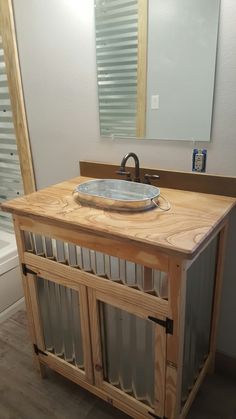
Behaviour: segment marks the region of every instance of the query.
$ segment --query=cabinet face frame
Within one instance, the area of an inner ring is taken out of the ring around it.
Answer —
[[[93,375],[91,357],[91,346],[89,328],[88,308],[86,287],[79,284],[76,291],[78,295],[80,304],[79,304],[81,328],[82,342],[84,362],[84,371],[78,367],[71,364],[67,361],[55,355],[47,350],[45,344],[38,296],[37,285],[37,275],[31,274],[27,274],[24,279],[27,289],[29,303],[31,307],[32,321],[35,334],[34,344],[36,345],[39,352],[40,361],[52,368],[54,363],[61,363],[65,369],[66,366],[73,368],[74,372],[77,376],[77,378],[83,382],[93,383]],[[55,283],[50,275],[43,275],[42,278]],[[70,289],[72,289],[64,284],[66,283],[61,283],[61,285]]]
[[[101,330],[99,310],[99,303],[105,303],[125,311],[140,318],[147,320],[151,313],[146,310],[146,314],[143,309],[138,306],[131,305],[124,301],[116,299],[111,295],[91,289],[88,289],[89,309],[90,319],[91,335],[93,354],[93,361],[95,385],[105,391],[109,396],[107,400],[108,402],[112,403],[113,397],[122,401],[125,401],[129,406],[145,416],[150,417],[150,413],[164,418],[165,398],[166,358],[166,345],[167,337],[165,328],[153,322],[154,328],[154,332],[155,350],[154,355],[155,359],[154,363],[155,369],[154,381],[155,385],[154,392],[154,409],[131,396],[114,386],[104,379],[104,374],[101,337]],[[160,320],[166,320],[163,316]]]

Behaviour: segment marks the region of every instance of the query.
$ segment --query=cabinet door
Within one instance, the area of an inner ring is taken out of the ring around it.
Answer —
[[[36,347],[40,361],[53,369],[77,382],[84,381],[91,383],[93,379],[92,367],[91,360],[88,310],[86,286],[77,285],[75,290],[56,281],[47,274],[47,279],[36,275],[28,274],[26,280],[33,317],[33,325],[35,333]]]
[[[113,404],[113,399],[129,406],[134,417],[149,417],[153,415],[164,417],[165,377],[166,353],[166,329],[153,321],[153,313],[149,313],[140,306],[132,306],[126,302],[117,300],[113,297],[103,293],[88,289],[93,360],[94,368],[95,384],[108,394],[107,400]]]

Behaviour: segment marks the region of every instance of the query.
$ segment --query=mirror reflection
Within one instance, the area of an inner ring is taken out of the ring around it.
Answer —
[[[208,141],[210,140],[218,26],[220,0],[95,0],[96,51],[100,132],[102,137]]]

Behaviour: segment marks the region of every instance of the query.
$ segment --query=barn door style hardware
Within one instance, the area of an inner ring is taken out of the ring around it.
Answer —
[[[152,316],[148,316],[148,319],[160,325],[166,329],[166,334],[170,334],[173,335],[173,320],[168,318],[165,319],[167,320],[162,320]]]
[[[34,274],[34,275],[37,273],[27,267],[26,264],[22,263],[21,265],[23,274],[25,275],[30,274]]]
[[[40,349],[38,347],[36,344],[33,344],[35,354],[37,355],[41,354],[47,356],[48,356],[48,354]]]
[[[151,412],[148,412],[150,416],[151,416],[156,419],[168,419],[164,416],[162,417],[158,416]]]

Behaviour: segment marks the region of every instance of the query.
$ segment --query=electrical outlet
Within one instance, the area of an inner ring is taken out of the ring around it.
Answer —
[[[192,165],[192,171],[201,172],[205,172],[206,168],[206,164],[207,150],[205,149],[195,149],[193,150]]]

